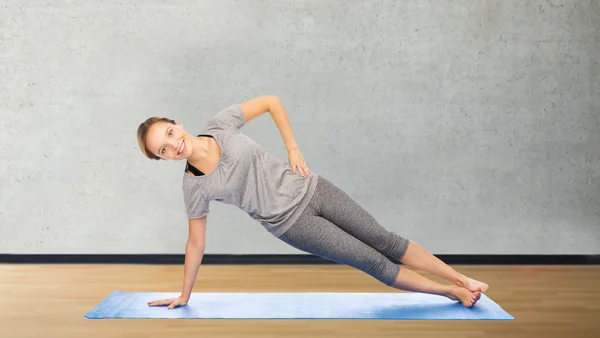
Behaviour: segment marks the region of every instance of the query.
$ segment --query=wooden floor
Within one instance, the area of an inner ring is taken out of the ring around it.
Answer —
[[[551,337],[600,337],[600,266],[454,266],[461,272],[490,284],[489,296],[515,317],[516,321],[388,321],[290,320],[88,320],[83,316],[114,290],[128,291],[179,292],[182,278],[182,267],[178,266],[16,265],[0,265],[0,337],[7,338],[33,337],[38,338],[151,337],[204,337],[375,337],[508,337],[512,338]],[[226,266],[206,265],[201,267],[195,291],[221,292],[302,292],[315,291],[338,292],[397,292],[378,283],[370,277],[343,266]]]

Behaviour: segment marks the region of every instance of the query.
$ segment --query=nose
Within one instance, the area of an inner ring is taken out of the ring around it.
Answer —
[[[178,146],[178,141],[174,139],[171,139],[170,142],[169,142],[172,149],[175,155],[179,151]]]

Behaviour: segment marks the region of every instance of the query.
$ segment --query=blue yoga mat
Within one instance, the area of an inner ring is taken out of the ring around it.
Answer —
[[[146,304],[150,301],[177,297],[179,293],[152,293],[115,291],[85,316],[90,319],[120,318],[125,319],[355,319],[416,320],[513,320],[515,319],[484,294],[474,307],[466,308],[459,303],[440,296],[415,293],[240,293],[193,293],[187,306],[176,308],[170,310],[166,307],[150,307]]]

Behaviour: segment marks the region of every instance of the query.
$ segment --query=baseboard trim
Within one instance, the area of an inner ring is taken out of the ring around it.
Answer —
[[[155,265],[179,265],[184,263],[184,254],[47,254],[0,254],[0,264],[132,264]],[[447,264],[458,265],[600,265],[600,255],[466,255],[442,254],[436,256]],[[276,254],[250,255],[206,254],[203,259],[202,264],[221,265],[227,265],[231,264],[240,265],[328,265],[337,263],[312,255],[280,255]]]

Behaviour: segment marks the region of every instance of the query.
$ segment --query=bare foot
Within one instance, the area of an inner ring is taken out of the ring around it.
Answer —
[[[486,283],[481,282],[465,276],[463,275],[462,274],[460,279],[456,284],[461,287],[465,288],[470,291],[473,292],[479,291],[479,292],[483,293],[487,291],[489,287]]]
[[[462,287],[457,286],[453,286],[449,292],[447,296],[449,299],[454,300],[460,301],[462,305],[469,308],[473,306],[480,299],[481,293],[478,291],[472,292]]]

